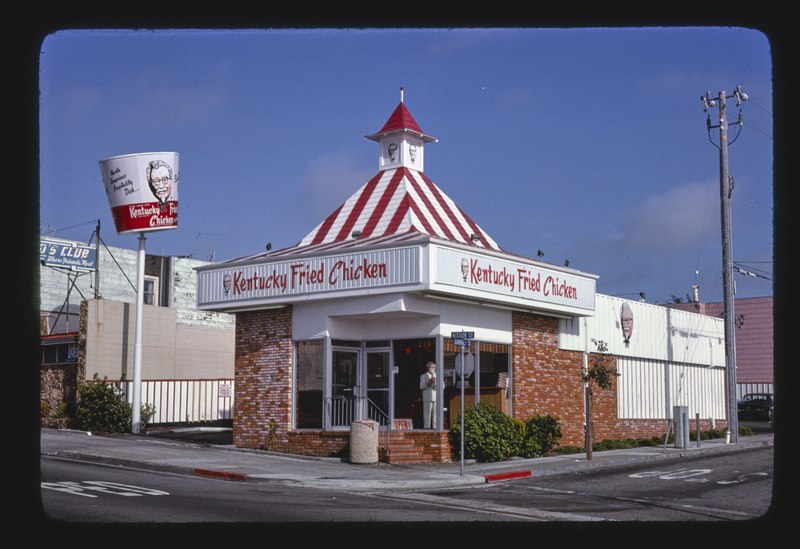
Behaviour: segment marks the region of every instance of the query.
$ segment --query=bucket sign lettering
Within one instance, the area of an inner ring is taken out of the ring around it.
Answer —
[[[178,210],[179,153],[169,152],[155,152],[125,155],[108,158],[99,162],[101,173],[116,229],[119,234],[160,230],[177,228]]]

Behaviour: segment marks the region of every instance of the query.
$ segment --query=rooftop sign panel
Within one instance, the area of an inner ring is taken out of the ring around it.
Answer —
[[[240,264],[221,265],[215,269],[198,270],[198,308],[225,310],[250,305],[267,305],[294,301],[317,297],[321,298],[337,296],[344,292],[360,291],[367,292],[382,288],[394,289],[399,286],[420,283],[419,248],[414,246],[379,250],[368,250],[352,253],[272,261],[244,265]]]
[[[373,248],[346,253],[294,258],[264,258],[258,262],[219,264],[198,269],[198,308],[225,311],[247,308],[265,307],[313,299],[366,296],[378,292],[433,292],[471,301],[490,303],[503,307],[547,311],[565,315],[593,315],[595,304],[595,277],[570,269],[561,269],[532,261],[516,261],[505,255],[474,252],[466,248],[426,244],[378,249]]]
[[[514,305],[576,313],[583,311],[593,313],[595,306],[595,277],[577,271],[557,268],[544,263],[540,265],[533,261],[515,261],[487,254],[480,254],[464,250],[440,246],[436,250],[436,266],[433,285],[437,290],[458,293],[466,297],[500,301]]]
[[[46,266],[66,268],[71,270],[86,271],[94,271],[96,266],[96,248],[79,245],[73,242],[68,242],[44,239],[40,239],[40,263]]]

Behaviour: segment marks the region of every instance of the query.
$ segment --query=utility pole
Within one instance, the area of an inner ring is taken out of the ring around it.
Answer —
[[[97,219],[96,228],[96,239],[95,246],[96,250],[95,257],[95,279],[94,298],[97,299],[100,297],[100,289],[99,291],[100,277],[100,231],[101,223],[100,219]]]
[[[707,119],[707,129],[711,140],[711,129],[719,128],[720,132],[719,144],[720,158],[720,189],[723,269],[724,315],[726,353],[728,433],[730,442],[738,443],[738,418],[736,368],[735,329],[733,273],[730,211],[730,198],[733,187],[733,181],[728,172],[728,126],[726,108],[726,99],[734,98],[738,107],[749,98],[738,85],[731,96],[727,96],[725,91],[720,91],[716,101],[708,90],[701,98],[705,113],[711,107],[718,106],[719,116],[719,124],[712,126],[710,113]],[[742,115],[740,110],[737,124],[742,127]]]

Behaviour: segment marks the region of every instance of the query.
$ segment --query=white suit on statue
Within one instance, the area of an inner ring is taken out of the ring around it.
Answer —
[[[423,419],[423,428],[428,428],[437,429],[436,396],[437,391],[435,370],[436,366],[431,361],[428,365],[428,371],[422,374],[420,378],[420,389],[422,393]]]

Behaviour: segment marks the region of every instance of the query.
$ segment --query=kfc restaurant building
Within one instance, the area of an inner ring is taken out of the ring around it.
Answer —
[[[665,435],[673,405],[691,402],[690,414],[700,413],[704,426],[724,419],[724,331],[719,319],[596,294],[596,275],[507,253],[423,173],[424,146],[436,139],[422,132],[400,97],[400,104],[380,131],[366,137],[380,144],[379,172],[294,247],[198,267],[198,308],[236,314],[234,445],[319,456],[346,455],[353,421],[372,420],[380,424],[380,459],[394,463],[413,461],[451,461],[448,432],[461,411],[461,376],[465,384],[464,407],[486,401],[522,421],[546,413],[560,419],[564,444],[584,444],[584,389],[580,375],[595,348],[592,339],[605,340],[621,374],[614,391],[596,391],[593,409],[595,439]],[[436,399],[433,428],[423,427],[420,379],[429,361],[436,363]],[[635,321],[635,330],[621,330],[622,304]],[[463,331],[475,334],[463,351],[451,335]]]

